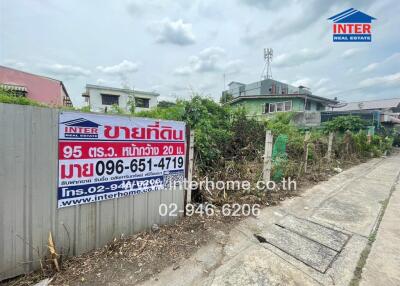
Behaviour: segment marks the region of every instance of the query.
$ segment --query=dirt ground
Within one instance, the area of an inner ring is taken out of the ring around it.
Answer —
[[[8,281],[3,281],[2,285],[32,285],[47,277],[53,277],[51,285],[102,285],[116,281],[115,277],[125,277],[130,285],[150,278],[158,273],[167,266],[173,265],[178,269],[180,260],[188,257],[203,245],[213,239],[213,234],[219,231],[227,233],[241,217],[225,217],[217,213],[215,216],[206,217],[196,216],[180,218],[174,225],[161,226],[155,231],[148,231],[116,239],[102,248],[88,252],[82,255],[70,258],[61,264],[62,270],[58,272],[48,269],[43,272],[39,271]]]

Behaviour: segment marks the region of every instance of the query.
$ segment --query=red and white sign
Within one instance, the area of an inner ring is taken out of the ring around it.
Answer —
[[[58,208],[94,202],[165,189],[173,183],[184,179],[186,146],[185,141],[185,123],[175,121],[160,121],[151,119],[89,114],[70,112],[61,112],[59,119],[59,155]]]

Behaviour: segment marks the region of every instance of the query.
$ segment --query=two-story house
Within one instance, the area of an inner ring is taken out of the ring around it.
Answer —
[[[86,91],[82,95],[85,99],[85,103],[89,106],[91,111],[96,112],[107,112],[114,104],[126,112],[130,112],[130,106],[134,101],[135,111],[147,110],[157,106],[157,100],[159,93],[142,91],[134,89],[120,88],[109,87],[96,85],[86,84]]]
[[[226,104],[239,107],[244,107],[248,115],[252,117],[260,118],[279,112],[290,112],[288,111],[302,112],[306,111],[313,112],[321,111],[325,110],[328,106],[334,105],[338,102],[335,100],[313,95],[309,89],[303,86],[296,87],[288,84],[271,79],[265,79],[260,81],[248,84],[244,84],[239,82],[232,82],[228,85],[229,89],[223,92],[224,94],[228,93],[230,100]]]

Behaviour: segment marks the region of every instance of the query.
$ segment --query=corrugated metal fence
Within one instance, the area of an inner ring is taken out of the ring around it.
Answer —
[[[161,217],[158,212],[160,203],[176,203],[182,210],[184,199],[184,192],[179,190],[155,192],[61,209],[57,209],[58,123],[59,110],[54,109],[4,104],[0,104],[0,281],[4,279],[28,272],[38,267],[40,257],[47,253],[47,245],[48,233],[52,232],[58,251],[67,255],[76,255],[95,248],[100,247],[121,234],[131,234],[151,227],[154,223],[161,224],[171,223],[176,218],[170,217]]]

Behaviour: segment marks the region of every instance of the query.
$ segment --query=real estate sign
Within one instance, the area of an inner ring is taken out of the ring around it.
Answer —
[[[185,172],[185,155],[186,151],[185,138],[185,126],[184,122],[168,121],[160,121],[152,119],[90,114],[71,112],[61,112],[59,118],[59,131],[58,204],[59,208],[123,197],[153,191],[159,191],[170,187],[172,182],[183,181]]]

